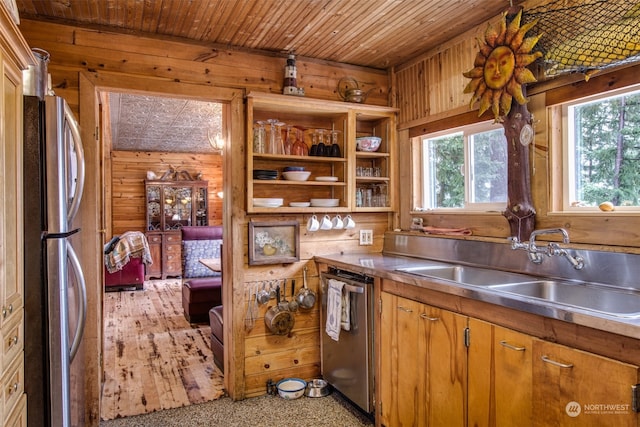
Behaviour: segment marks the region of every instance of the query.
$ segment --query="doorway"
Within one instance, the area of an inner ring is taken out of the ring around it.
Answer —
[[[208,225],[221,225],[223,221],[223,171],[222,150],[215,146],[229,130],[224,129],[224,103],[203,100],[138,92],[100,91],[104,177],[104,225],[106,241],[127,231],[149,231],[143,180],[159,178],[172,168],[208,182]],[[142,291],[109,292],[104,295],[103,329],[103,388],[100,417],[108,419],[199,403],[219,397],[223,391],[221,372],[215,372],[209,346],[210,333],[208,325],[189,324],[181,313],[181,277],[172,277],[165,280],[147,280]]]

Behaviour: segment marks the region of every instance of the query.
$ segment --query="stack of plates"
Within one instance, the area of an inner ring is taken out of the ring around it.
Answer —
[[[291,207],[308,207],[312,204],[309,202],[290,202],[289,205]]]
[[[335,207],[339,206],[339,199],[311,199],[310,202],[311,202],[311,206],[316,207]]]
[[[315,178],[316,181],[335,182],[339,181],[338,180],[338,177],[332,176],[319,176]]]
[[[278,171],[276,170],[268,170],[254,169],[253,172],[253,178],[259,180],[273,180],[277,179],[278,175]]]
[[[254,207],[265,207],[274,208],[279,207],[283,205],[283,199],[281,198],[253,198],[253,203]]]

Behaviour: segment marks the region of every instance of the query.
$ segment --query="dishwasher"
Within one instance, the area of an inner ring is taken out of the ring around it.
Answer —
[[[329,383],[336,390],[369,415],[373,417],[374,405],[373,345],[374,305],[372,288],[374,283],[372,277],[336,268],[330,267],[327,272],[321,273],[321,298],[322,306],[320,311],[321,327],[321,366],[323,379]],[[344,283],[343,292],[349,292],[350,330],[340,330],[338,342],[331,338],[327,333],[325,329],[327,310],[328,283],[331,278]]]

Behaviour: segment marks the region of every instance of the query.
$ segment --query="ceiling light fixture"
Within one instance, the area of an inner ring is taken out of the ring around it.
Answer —
[[[210,144],[214,151],[218,153],[222,153],[223,152],[224,144],[225,140],[221,137],[220,133],[216,134],[215,138],[212,137],[210,132],[211,131],[207,130],[207,136]]]

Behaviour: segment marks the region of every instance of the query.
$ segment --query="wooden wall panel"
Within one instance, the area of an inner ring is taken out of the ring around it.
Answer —
[[[147,171],[153,171],[159,175],[168,170],[172,166],[180,170],[185,170],[194,176],[200,172],[209,185],[209,224],[214,225],[222,223],[222,201],[216,194],[222,190],[222,159],[220,155],[214,154],[197,154],[112,151],[111,156],[111,177],[110,186],[112,211],[110,216],[111,220],[110,226],[111,233],[107,232],[107,237],[120,234],[126,231],[145,231],[145,206],[144,183]]]
[[[265,393],[265,379],[295,375],[306,379],[319,375],[319,351],[317,343],[289,339],[270,349],[267,356],[254,353],[261,343],[272,343],[272,338],[256,329],[245,337],[242,321],[246,312],[246,292],[249,282],[266,278],[295,278],[301,284],[303,265],[309,266],[309,285],[317,289],[318,277],[312,257],[316,254],[335,252],[339,250],[360,252],[381,251],[384,232],[388,230],[389,214],[359,214],[354,216],[359,225],[351,231],[308,234],[304,229],[307,215],[254,216],[260,220],[298,219],[301,224],[301,261],[293,264],[248,267],[247,258],[247,238],[248,230],[245,203],[245,156],[243,148],[243,125],[230,129],[233,145],[225,155],[234,166],[225,172],[229,197],[225,203],[228,211],[222,212],[221,200],[212,197],[219,189],[212,186],[223,173],[219,156],[182,155],[163,153],[115,152],[106,158],[105,165],[111,165],[106,174],[107,194],[111,194],[112,211],[107,214],[106,237],[132,229],[142,230],[144,226],[144,211],[142,207],[143,183],[147,170],[162,171],[168,164],[194,172],[212,165],[201,171],[210,184],[211,223],[221,223],[223,212],[226,217],[226,232],[242,245],[240,250],[233,249],[234,258],[225,262],[225,281],[233,285],[232,292],[226,295],[225,306],[233,307],[231,314],[225,309],[225,317],[229,322],[225,345],[232,360],[228,360],[225,384],[232,397],[236,399]],[[160,85],[192,94],[194,88],[238,88],[245,93],[251,91],[281,93],[285,60],[283,56],[265,55],[230,49],[216,50],[206,45],[159,38],[146,38],[100,31],[86,30],[70,26],[22,19],[21,28],[31,47],[45,48],[51,55],[49,70],[56,93],[66,98],[73,111],[80,115],[80,76],[81,72],[97,86],[108,80],[108,87],[129,88],[134,80],[140,92],[153,91]],[[298,58],[298,84],[305,89],[307,98],[339,100],[336,88],[341,77],[350,76],[376,87],[367,98],[367,104],[388,105],[389,81],[387,72],[348,65]],[[314,317],[299,315],[300,322],[294,333],[306,337],[319,336],[319,325],[312,325]],[[358,246],[358,230],[362,227],[374,229],[374,246]],[[245,361],[252,367],[274,360],[279,368],[263,372],[246,372]],[[291,356],[299,353],[306,355],[291,365]],[[233,110],[232,115],[241,119],[245,112]]]

